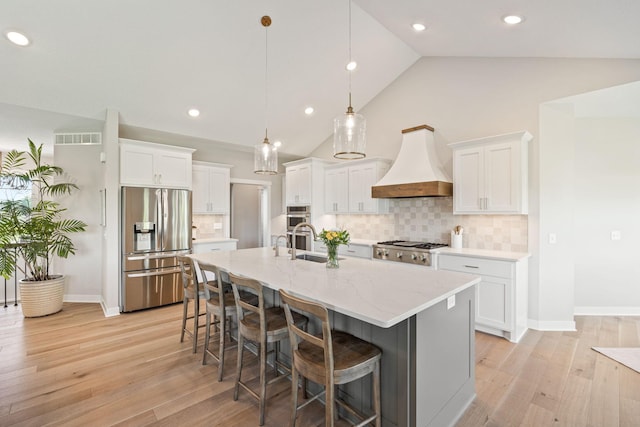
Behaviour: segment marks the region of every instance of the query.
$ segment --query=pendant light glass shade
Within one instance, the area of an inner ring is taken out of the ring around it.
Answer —
[[[265,137],[262,142],[254,146],[254,173],[259,174],[265,174],[272,175],[277,174],[278,164],[277,147],[270,143],[267,134],[267,127],[265,124]],[[265,122],[267,122],[268,110],[268,80],[267,76],[268,66],[268,34],[267,29],[271,24],[271,19],[268,15],[261,18],[261,23],[265,30]]]
[[[351,68],[347,67],[348,71],[349,91],[349,105],[346,113],[334,119],[334,130],[333,155],[335,158],[348,160],[359,159],[366,157],[365,151],[366,143],[366,121],[363,116],[354,112],[351,103],[351,73],[355,67]],[[354,63],[351,54],[351,0],[349,0],[349,64]]]
[[[366,157],[365,153],[366,141],[366,119],[361,115],[354,112],[350,105],[346,113],[334,119],[334,137],[333,150],[335,158],[352,160]]]
[[[266,135],[263,142],[254,146],[254,173],[259,174],[267,174],[272,175],[277,173],[278,162],[277,149],[274,145],[270,143]]]

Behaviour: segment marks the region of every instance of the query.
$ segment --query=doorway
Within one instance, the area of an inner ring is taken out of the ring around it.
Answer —
[[[269,189],[267,185],[258,183],[231,182],[231,202],[230,206],[231,212],[231,238],[238,239],[237,248],[240,249],[262,247],[269,242],[268,236],[269,232]]]

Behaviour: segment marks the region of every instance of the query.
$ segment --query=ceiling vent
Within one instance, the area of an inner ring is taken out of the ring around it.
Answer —
[[[82,133],[54,133],[55,137],[54,141],[56,145],[96,145],[101,144],[101,132],[84,132]]]

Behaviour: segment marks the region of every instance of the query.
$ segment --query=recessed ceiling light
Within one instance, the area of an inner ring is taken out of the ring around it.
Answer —
[[[194,118],[199,116],[200,115],[200,111],[198,109],[192,108],[188,110],[188,114],[190,117],[194,117]]]
[[[511,25],[519,24],[523,21],[523,17],[516,15],[507,15],[502,18],[504,23]]]
[[[415,31],[420,32],[424,31],[426,28],[426,26],[424,24],[420,23],[414,23],[412,26],[412,27]]]
[[[30,44],[30,40],[23,34],[18,32],[12,31],[10,31],[6,33],[6,35],[7,39],[13,43],[19,46],[26,46]]]
[[[348,71],[352,71],[356,69],[357,67],[357,62],[352,60],[353,61],[349,62],[346,66],[346,68]]]
[[[306,107],[304,111],[306,115],[310,115],[314,112],[314,108],[310,106],[308,107]]]
[[[279,148],[282,144],[282,142],[278,140],[276,142],[275,140],[273,144],[275,148]]]

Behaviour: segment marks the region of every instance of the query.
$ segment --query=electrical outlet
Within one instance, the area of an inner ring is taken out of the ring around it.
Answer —
[[[613,230],[612,232],[611,230],[611,240],[616,241],[621,240],[621,231],[617,230]]]
[[[549,233],[548,238],[549,244],[556,244],[557,242],[557,237],[555,233]]]
[[[455,295],[453,295],[447,298],[447,310],[452,309],[455,305]]]
[[[215,230],[221,230],[222,228],[222,223],[214,223],[213,228]]]

